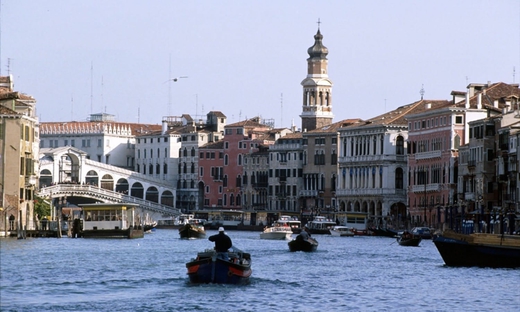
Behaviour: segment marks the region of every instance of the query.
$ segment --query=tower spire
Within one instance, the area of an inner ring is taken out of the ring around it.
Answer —
[[[331,124],[333,119],[332,108],[332,82],[328,76],[328,59],[327,61],[328,49],[322,44],[323,37],[319,28],[321,21],[318,19],[318,30],[314,37],[315,41],[313,46],[308,49],[309,58],[307,60],[308,67],[307,76],[301,83],[303,87],[303,104],[301,117],[302,123],[302,130],[310,131]]]

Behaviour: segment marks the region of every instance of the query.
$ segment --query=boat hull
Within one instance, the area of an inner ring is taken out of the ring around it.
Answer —
[[[293,240],[288,243],[289,249],[292,252],[300,251],[307,252],[312,252],[316,251],[318,246],[318,242],[310,237],[308,240],[298,239],[298,238]]]
[[[397,241],[400,246],[410,246],[415,247],[419,246],[419,245],[422,240],[422,238],[421,237],[417,237],[409,238],[404,239],[398,236]]]
[[[191,239],[205,238],[206,234],[205,229],[201,226],[194,226],[190,224],[185,225],[179,229],[179,232],[180,238]]]
[[[90,230],[86,230],[82,231],[81,236],[84,238],[126,238],[130,239],[137,238],[144,238],[144,231],[142,227],[133,228],[135,227],[131,227],[127,229],[106,229]]]
[[[450,232],[446,232],[441,235],[435,237],[433,241],[441,256],[447,266],[462,267],[474,267],[515,268],[520,267],[520,236],[491,234],[473,234],[467,235]]]
[[[294,232],[290,231],[288,232],[264,232],[260,233],[260,237],[261,239],[280,240],[290,240],[293,233]]]
[[[330,232],[331,236],[344,237],[350,237],[354,236],[354,232],[349,229],[345,227],[335,227],[331,229],[330,228]]]
[[[187,273],[191,283],[202,284],[214,283],[221,284],[248,284],[252,273],[250,255],[246,253],[236,254],[238,253],[228,253],[229,260],[225,260],[219,257],[219,253],[212,251],[208,251],[198,254],[198,258],[186,263]]]

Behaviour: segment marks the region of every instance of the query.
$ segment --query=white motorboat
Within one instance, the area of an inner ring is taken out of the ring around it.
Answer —
[[[298,220],[297,217],[294,217],[286,215],[281,215],[277,221],[277,223],[289,226],[294,234],[299,234],[301,231],[301,221]]]
[[[337,225],[330,229],[329,230],[331,235],[334,236],[345,236],[350,237],[355,235],[354,233],[349,227],[345,226],[339,226]]]
[[[307,223],[307,225],[306,225],[308,229],[311,234],[330,234],[330,229],[336,226],[336,222],[330,219],[328,219],[322,216],[315,216],[313,220]]]
[[[293,234],[291,227],[283,224],[276,223],[271,227],[266,227],[262,233],[260,233],[260,238],[263,239],[280,240],[291,239],[291,235]]]

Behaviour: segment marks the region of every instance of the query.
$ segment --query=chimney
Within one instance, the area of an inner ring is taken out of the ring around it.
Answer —
[[[469,108],[470,106],[470,93],[469,89],[467,93],[466,91],[466,97],[465,108]]]
[[[477,109],[482,109],[482,93],[480,93],[478,94],[477,103]]]
[[[162,135],[166,134],[166,133],[168,129],[168,122],[165,120],[163,120],[162,123],[162,129],[161,133]]]

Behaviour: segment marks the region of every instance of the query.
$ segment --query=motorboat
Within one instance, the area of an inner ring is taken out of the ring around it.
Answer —
[[[400,246],[411,246],[418,247],[422,239],[419,235],[415,235],[407,231],[405,231],[396,237],[397,241]]]
[[[276,222],[270,227],[266,227],[263,232],[260,233],[260,238],[263,239],[282,240],[287,239],[291,239],[291,235],[293,234],[292,230],[290,226],[281,224],[277,222]]]
[[[210,249],[198,253],[196,258],[186,263],[187,272],[190,282],[199,284],[202,283],[235,284],[247,284],[252,273],[251,264],[251,255],[233,247],[232,251],[223,253]]]
[[[192,239],[200,238],[204,238],[206,236],[206,232],[203,224],[199,223],[198,219],[190,219],[187,223],[180,228],[179,229],[179,233],[181,238]]]
[[[307,225],[306,225],[308,229],[311,234],[330,234],[330,228],[334,227],[337,224],[333,220],[325,218],[324,216],[315,216],[313,220],[307,223]]]
[[[456,267],[471,267],[475,266],[480,267],[507,268],[520,268],[520,235],[495,234],[487,233],[479,233],[465,234],[457,233],[451,230],[445,230],[433,239],[434,243],[446,265]]]
[[[331,235],[334,236],[342,236],[351,237],[355,235],[353,231],[349,227],[345,226],[336,225],[329,230]]]
[[[301,251],[308,252],[312,252],[316,251],[318,246],[318,242],[313,238],[309,238],[305,240],[299,235],[294,239],[292,240],[288,243],[289,249],[292,252]]]
[[[281,215],[277,221],[277,223],[289,226],[294,234],[299,234],[301,231],[301,221],[298,220],[297,217],[293,217],[286,215]]]

